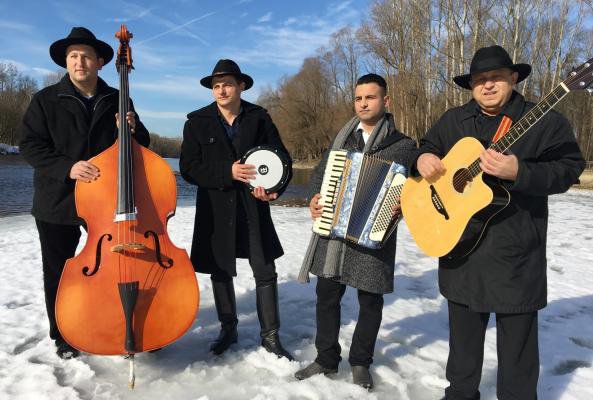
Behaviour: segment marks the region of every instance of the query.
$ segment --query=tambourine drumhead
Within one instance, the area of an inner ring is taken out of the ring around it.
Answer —
[[[269,147],[259,146],[248,151],[241,161],[244,164],[251,164],[255,166],[256,174],[255,178],[248,183],[251,189],[261,186],[265,189],[266,193],[275,193],[286,185],[290,167],[286,156],[280,151]]]

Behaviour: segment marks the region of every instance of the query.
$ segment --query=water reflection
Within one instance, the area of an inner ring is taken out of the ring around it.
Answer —
[[[33,169],[19,156],[0,156],[0,217],[12,215],[29,213],[32,205],[33,189]],[[307,206],[307,186],[312,170],[293,168],[293,179],[283,195],[272,204],[288,206]],[[184,206],[195,205],[196,187],[185,182],[179,174],[179,159],[165,159],[176,174],[178,206]]]

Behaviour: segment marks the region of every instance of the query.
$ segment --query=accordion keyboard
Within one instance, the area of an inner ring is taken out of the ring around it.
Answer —
[[[323,179],[320,192],[321,196],[318,203],[323,206],[322,215],[314,221],[313,227],[313,231],[324,236],[328,236],[331,232],[334,218],[334,207],[336,203],[340,184],[347,158],[348,151],[331,151],[326,166],[326,172]]]

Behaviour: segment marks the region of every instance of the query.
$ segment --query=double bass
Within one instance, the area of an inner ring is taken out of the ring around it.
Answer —
[[[75,188],[75,200],[77,213],[86,223],[88,235],[85,245],[79,254],[66,262],[58,288],[55,311],[58,327],[64,339],[72,346],[84,352],[100,355],[127,355],[130,359],[130,387],[134,385],[134,354],[161,348],[181,337],[195,320],[199,302],[199,293],[195,273],[187,252],[172,243],[166,231],[168,219],[174,215],[176,206],[176,180],[167,162],[150,150],[139,145],[132,136],[126,117],[129,107],[129,92],[128,73],[133,69],[129,42],[132,36],[123,24],[115,36],[121,41],[116,62],[120,78],[119,99],[119,135],[112,146],[89,161],[100,169],[100,177],[89,183],[77,181]]]

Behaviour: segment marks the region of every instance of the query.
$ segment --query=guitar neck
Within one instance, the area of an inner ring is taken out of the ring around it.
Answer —
[[[500,153],[505,152],[558,103],[570,92],[564,83],[561,83],[541,101],[524,115],[520,120],[511,127],[511,129],[496,142],[492,144],[488,147]],[[480,159],[478,158],[467,167],[473,178],[482,171],[479,165]]]

